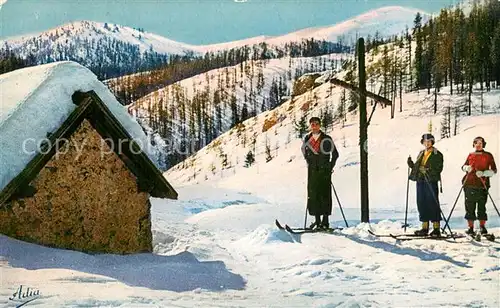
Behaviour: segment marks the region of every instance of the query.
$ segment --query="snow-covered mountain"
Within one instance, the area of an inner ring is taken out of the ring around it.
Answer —
[[[240,47],[257,45],[264,42],[271,46],[279,46],[291,42],[299,42],[306,39],[324,40],[336,43],[341,36],[345,43],[350,43],[358,36],[374,36],[377,32],[380,37],[387,37],[401,33],[407,26],[411,27],[414,17],[419,11],[426,17],[426,13],[419,10],[398,6],[389,6],[376,9],[334,25],[304,29],[280,36],[269,36],[263,35],[242,40],[208,45],[192,45],[171,40],[162,36],[141,30],[115,24],[89,21],[80,21],[69,23],[41,33],[31,34],[7,38],[2,45],[7,43],[11,49],[18,50],[18,54],[26,56],[30,53],[43,52],[40,45],[32,44],[35,39],[43,44],[49,40],[53,45],[66,44],[73,40],[81,40],[85,38],[111,38],[121,42],[138,46],[141,52],[152,51],[163,54],[177,54],[181,55],[189,53],[199,54],[211,51],[217,51]]]
[[[173,54],[184,55],[195,51],[188,45],[171,40],[162,36],[129,27],[108,23],[89,21],[75,21],[41,33],[23,35],[6,39],[2,45],[7,44],[11,50],[16,50],[18,55],[25,57],[30,53],[48,53],[51,51],[57,51],[57,45],[66,45],[73,41],[80,42],[85,39],[92,39],[97,41],[100,39],[113,39],[123,43],[137,46],[141,52],[150,51],[162,54]],[[82,51],[75,51],[76,55],[82,53]]]
[[[317,41],[322,41],[340,43],[345,46],[354,43],[356,37],[361,35],[381,38],[399,34],[408,26],[411,27],[414,17],[418,10],[396,6],[390,6],[377,9],[347,20],[335,25],[323,27],[309,28],[283,35],[273,37],[264,35],[237,41],[203,46],[192,45],[174,41],[156,34],[150,33],[143,30],[107,23],[88,21],[77,21],[40,33],[23,35],[9,38],[0,41],[0,51],[9,51],[26,60],[31,65],[67,60],[75,61],[89,68],[102,79],[106,79],[156,68],[166,63],[171,55],[191,56],[202,55],[207,52],[218,52],[246,46],[258,49],[265,42],[267,51],[271,54],[283,54],[284,45],[293,43],[299,44],[305,40],[313,39]]]
[[[76,62],[88,68],[98,76],[101,80],[156,68],[167,63],[171,55],[188,56],[198,54],[183,44],[169,40],[161,36],[145,32],[141,29],[134,29],[113,24],[84,21],[70,23],[42,33],[15,37],[0,41],[0,54],[12,54],[24,60],[28,66],[68,60]]]
[[[395,35],[399,35],[406,27],[411,28],[415,17],[418,12],[422,14],[424,22],[429,15],[420,10],[398,6],[389,6],[373,10],[331,26],[316,27],[304,29],[284,35],[278,36],[260,36],[243,40],[232,42],[202,46],[194,46],[195,50],[202,52],[220,50],[265,43],[270,46],[281,46],[289,42],[295,42],[313,38],[316,40],[323,40],[331,42],[339,42],[340,39],[344,45],[354,43],[356,38],[361,36],[366,37],[370,34],[373,38],[377,33],[380,38],[389,37]]]

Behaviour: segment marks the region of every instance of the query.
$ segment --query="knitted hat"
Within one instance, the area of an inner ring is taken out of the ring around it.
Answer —
[[[435,139],[433,135],[429,133],[425,133],[427,134],[423,134],[421,140],[421,144],[423,144],[424,140],[430,140],[432,143],[433,146],[435,142]]]
[[[316,123],[321,124],[321,121],[319,117],[312,117],[309,121],[310,125],[312,122],[318,122]]]

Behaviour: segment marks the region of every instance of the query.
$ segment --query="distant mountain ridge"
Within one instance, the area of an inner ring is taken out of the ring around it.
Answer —
[[[208,52],[215,53],[237,48],[267,45],[268,52],[278,54],[274,49],[279,49],[288,44],[313,39],[317,41],[337,42],[346,45],[353,43],[357,36],[387,37],[400,34],[408,24],[410,28],[418,10],[397,6],[389,6],[370,11],[332,26],[310,28],[304,29],[284,35],[272,37],[264,35],[232,42],[197,46],[174,41],[159,35],[147,32],[142,29],[136,29],[110,23],[87,21],[77,21],[40,33],[17,36],[0,41],[0,50],[2,54],[11,53],[27,61],[29,65],[34,65],[58,61],[69,60],[77,62],[91,69],[99,78],[104,79],[155,69],[169,62],[170,56],[187,57],[202,56]]]

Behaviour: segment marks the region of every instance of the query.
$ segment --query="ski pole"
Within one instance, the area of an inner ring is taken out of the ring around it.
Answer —
[[[304,230],[306,230],[307,220],[307,214],[308,208],[308,204],[306,204],[305,216],[304,223]]]
[[[494,207],[496,211],[500,218],[500,213],[492,197],[489,192],[489,191],[486,186],[485,181],[482,177],[480,177],[481,183],[482,181],[483,186],[491,200]]]
[[[425,174],[426,182],[432,195],[433,195],[434,201],[436,201],[436,204],[439,209],[440,213],[440,217],[441,215],[443,219],[447,219],[446,218],[440,207],[439,201],[433,191],[427,174]],[[455,240],[455,238],[451,229],[447,223],[447,226],[450,232],[451,237]],[[445,230],[443,227],[443,232],[445,232]]]
[[[443,229],[446,229],[447,225],[448,227],[449,221],[451,218],[453,212],[458,201],[462,191],[464,189],[463,184],[457,196],[452,208],[448,217],[445,221],[446,221],[445,225]]]
[[[333,184],[333,182],[331,182],[331,185],[333,189],[335,196],[339,205],[339,207],[341,211],[344,221],[346,225],[346,227],[349,227],[343,211],[343,208],[342,207],[339,199],[337,193]]]
[[[459,192],[457,196],[453,206],[451,210],[447,220],[446,221],[445,227],[442,229],[445,229],[448,225],[451,218],[453,212],[461,194],[462,190],[464,190],[465,183],[467,182],[468,178],[471,173],[472,172],[468,172],[466,175],[465,180],[464,178],[463,183]]]
[[[488,191],[488,196],[489,196],[492,203],[496,211],[500,218],[500,212],[495,203],[492,197]]]
[[[405,218],[404,227],[404,231],[406,234],[407,222],[408,204],[409,190],[409,178],[411,170],[408,166],[407,188],[406,195],[406,201]]]

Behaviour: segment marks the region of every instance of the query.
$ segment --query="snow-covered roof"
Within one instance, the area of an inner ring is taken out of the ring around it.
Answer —
[[[132,119],[125,109],[116,99],[106,86],[88,69],[74,62],[64,61],[17,70],[0,76],[0,191],[14,178],[18,175],[35,156],[42,141],[46,140],[47,134],[56,131],[76,107],[72,100],[72,96],[75,91],[89,92],[93,89],[134,140],[138,142],[149,156],[152,156],[147,138],[139,124]]]

